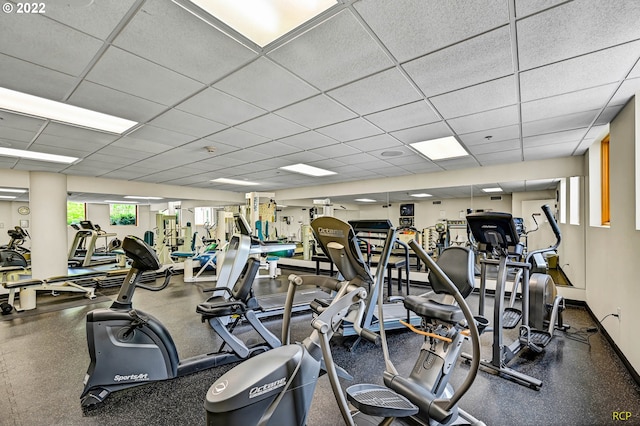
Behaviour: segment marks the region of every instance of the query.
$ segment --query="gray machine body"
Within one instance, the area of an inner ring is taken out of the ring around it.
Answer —
[[[207,415],[207,425],[256,425],[266,420],[265,425],[289,425],[295,418],[295,424],[305,424],[307,414],[312,400],[320,369],[320,361],[311,356],[303,345],[289,345],[277,348],[246,361],[234,368],[233,375],[224,375],[213,384],[207,393],[205,404]]]

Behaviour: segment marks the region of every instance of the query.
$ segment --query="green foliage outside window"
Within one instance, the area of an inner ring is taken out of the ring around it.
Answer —
[[[75,202],[67,202],[67,224],[69,225],[73,223],[78,223],[83,220],[85,220],[86,216],[85,203]]]
[[[110,225],[137,225],[137,206],[132,204],[110,204]]]

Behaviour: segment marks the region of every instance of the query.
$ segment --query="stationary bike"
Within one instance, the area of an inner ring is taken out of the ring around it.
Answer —
[[[323,285],[337,291],[330,305],[312,321],[313,333],[300,344],[288,344],[246,361],[220,377],[210,388],[206,395],[207,424],[280,425],[304,425],[322,365],[328,375],[334,395],[345,423],[351,425],[368,421],[359,417],[365,415],[384,417],[390,423],[393,419],[414,416],[425,424],[453,424],[459,415],[473,424],[485,425],[457,407],[457,403],[471,385],[477,373],[480,347],[476,321],[457,287],[414,240],[408,244],[433,273],[440,286],[436,284],[435,290],[450,294],[459,306],[444,304],[422,297],[408,298],[404,305],[414,310],[433,326],[424,333],[426,339],[415,367],[416,372],[406,379],[399,376],[389,358],[383,320],[380,324],[380,337],[387,370],[384,375],[385,386],[361,384],[347,388],[348,400],[358,409],[352,413],[338,379],[340,371],[333,362],[329,340],[353,305],[357,305],[357,316],[361,318],[365,310],[366,290],[355,281],[329,282],[324,277],[291,275],[283,321],[283,342],[287,342],[292,302],[297,287],[323,279]],[[460,350],[461,344],[468,332],[477,361],[470,368],[463,385],[454,393],[447,382]],[[332,262],[339,263],[350,262],[343,245],[333,241],[326,244]],[[473,262],[464,261],[463,266],[471,272],[461,276],[470,277],[473,284]],[[380,259],[379,267],[384,270],[390,253]],[[378,297],[379,314],[382,318],[382,291]],[[354,327],[362,322],[354,321]],[[327,236],[332,233],[325,228]]]
[[[121,288],[116,301],[107,309],[97,309],[88,313],[86,326],[88,347],[91,360],[84,382],[85,387],[81,395],[81,405],[86,407],[101,403],[111,392],[160,380],[170,379],[225,364],[242,360],[281,345],[280,341],[257,320],[254,311],[258,306],[251,290],[252,282],[258,270],[259,262],[250,258],[234,287],[227,292],[231,293],[229,300],[221,296],[211,298],[197,307],[196,311],[202,315],[202,320],[208,322],[225,342],[219,351],[180,360],[174,342],[167,329],[152,315],[133,309],[132,298],[136,287],[144,271],[160,269],[161,265],[154,250],[142,240],[133,236],[128,236],[123,239],[122,248],[133,261],[132,266]],[[243,316],[266,343],[248,347],[233,334],[219,319],[229,315]],[[227,345],[232,351],[221,351]]]

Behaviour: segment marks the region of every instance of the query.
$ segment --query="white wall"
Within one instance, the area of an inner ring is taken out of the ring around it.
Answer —
[[[635,173],[635,146],[639,141],[637,123],[639,110],[637,97],[631,100],[610,124],[610,200],[611,224],[609,228],[587,226],[586,231],[586,297],[588,306],[599,319],[621,308],[621,318],[609,317],[601,323],[636,371],[640,371],[640,341],[637,337],[637,326],[640,322],[640,310],[638,306],[640,299],[640,282],[638,278],[638,255],[640,251],[640,234],[635,227],[636,210],[634,177]],[[591,149],[599,149],[598,145]]]

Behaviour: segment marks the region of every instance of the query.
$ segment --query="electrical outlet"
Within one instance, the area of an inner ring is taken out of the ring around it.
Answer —
[[[619,307],[617,307],[617,315],[619,322],[621,319],[621,308]]]

